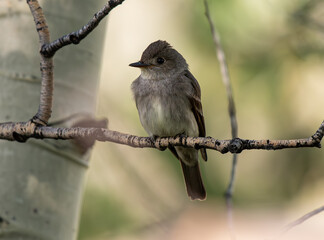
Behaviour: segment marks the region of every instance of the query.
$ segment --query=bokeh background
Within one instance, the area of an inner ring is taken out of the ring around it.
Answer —
[[[239,137],[249,139],[287,139],[308,137],[315,132],[323,120],[324,98],[324,2],[315,0],[296,0],[290,1],[268,0],[237,0],[215,1],[209,0],[211,16],[219,32],[228,63],[237,111]],[[223,195],[228,183],[231,166],[231,154],[223,155],[214,151],[208,151],[209,161],[200,163],[207,192],[207,200],[202,202],[188,200],[179,164],[169,152],[150,149],[137,149],[112,143],[96,143],[92,155],[85,192],[78,240],[129,239],[230,239],[227,211]],[[138,69],[130,68],[128,64],[138,60],[148,44],[159,39],[168,41],[186,58],[191,71],[200,83],[207,135],[220,139],[229,139],[231,134],[225,89],[222,82],[208,23],[205,17],[203,2],[192,0],[135,0],[128,0],[112,11],[108,20],[98,104],[97,116],[109,118],[109,129],[142,136],[147,136],[140,123],[130,89],[131,82],[140,74]],[[275,236],[285,224],[322,205],[324,201],[324,150],[312,148],[275,151],[244,151],[239,157],[233,204],[233,225],[238,239],[264,239]],[[324,214],[319,214],[285,235],[281,239],[324,239]]]

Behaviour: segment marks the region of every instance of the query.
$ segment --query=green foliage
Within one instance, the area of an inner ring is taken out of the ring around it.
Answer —
[[[123,204],[119,202],[112,197],[105,194],[100,191],[93,189],[88,188],[85,194],[83,204],[79,234],[79,239],[92,239],[99,236],[111,234],[122,231],[127,229],[132,222],[132,218],[129,212],[124,208]]]

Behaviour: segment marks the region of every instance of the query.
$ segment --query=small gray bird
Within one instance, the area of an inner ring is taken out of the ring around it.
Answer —
[[[142,126],[152,138],[161,137],[179,136],[205,137],[205,127],[201,101],[201,94],[200,87],[197,81],[188,69],[188,65],[182,55],[173,48],[165,41],[159,40],[150,44],[143,53],[140,61],[130,64],[133,67],[137,67],[141,69],[141,74],[131,85]],[[192,200],[197,199],[204,200],[206,197],[206,192],[201,177],[198,160],[198,150],[179,146],[175,147],[168,147],[178,160],[180,160],[186,185],[187,192]],[[207,161],[206,148],[200,149],[203,159]]]

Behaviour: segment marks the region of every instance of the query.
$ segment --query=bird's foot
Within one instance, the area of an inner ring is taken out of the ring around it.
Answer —
[[[179,138],[187,137],[187,134],[186,136],[185,132],[181,133],[180,133],[174,136],[174,138],[180,137]]]
[[[154,136],[150,136],[151,141],[154,143],[155,143],[156,148],[161,151],[167,150],[165,149],[168,147],[162,147],[161,145],[161,141],[158,141],[158,143],[156,143],[156,140],[160,138],[159,136],[153,135]]]

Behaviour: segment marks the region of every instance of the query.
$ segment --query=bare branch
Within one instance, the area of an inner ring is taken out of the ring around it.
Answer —
[[[63,36],[54,41],[50,43],[43,44],[41,50],[41,54],[47,57],[50,57],[54,55],[56,51],[67,45],[72,44],[79,44],[81,40],[82,40],[97,27],[103,18],[107,16],[112,9],[119,5],[123,3],[124,0],[109,0],[104,6],[101,10],[94,14],[93,18],[85,25],[80,29],[76,31]]]
[[[205,14],[209,23],[215,47],[217,57],[220,64],[220,68],[223,82],[226,88],[227,95],[228,99],[228,108],[231,121],[232,137],[232,138],[236,138],[238,136],[237,134],[238,130],[237,126],[236,113],[233,97],[231,85],[229,73],[226,60],[225,54],[222,47],[220,40],[220,37],[217,31],[211,18],[208,5],[207,0],[204,0],[205,8]]]
[[[41,54],[40,55],[41,58],[40,63],[41,79],[42,77],[41,88],[40,101],[39,108],[37,114],[33,117],[32,121],[38,124],[45,125],[47,124],[49,119],[51,116],[53,100],[53,59],[45,57]],[[50,35],[47,23],[43,12],[37,0],[27,0],[27,4],[29,5],[31,13],[32,13],[36,27],[37,32],[39,36],[39,41],[40,47],[49,43],[50,41]]]
[[[304,222],[315,215],[319,213],[324,211],[324,206],[322,206],[308,213],[296,220],[290,223],[282,230],[281,235],[289,231],[293,228]]]
[[[225,54],[220,41],[220,37],[217,31],[211,18],[208,5],[207,0],[204,0],[205,12],[206,17],[210,26],[217,57],[219,62],[223,82],[225,86],[227,94],[228,100],[228,109],[230,118],[232,134],[233,139],[238,137],[238,126],[237,122],[235,105],[234,101],[229,73],[226,60]],[[233,192],[237,162],[237,157],[234,153],[232,163],[232,167],[230,181],[226,192],[226,196],[230,198],[232,196]]]
[[[40,63],[41,77],[41,87],[40,102],[38,111],[31,121],[37,124],[43,125],[47,125],[52,113],[53,97],[53,60],[52,58],[57,50],[72,43],[77,44],[90,33],[95,29],[103,18],[108,15],[111,10],[118,5],[119,5],[125,0],[109,0],[101,10],[97,12],[89,22],[79,30],[71,33],[60,38],[51,43],[49,29],[42,9],[37,0],[27,0],[27,3],[33,16],[39,38],[40,48],[40,55],[41,59]]]
[[[139,148],[156,148],[162,150],[170,146],[181,146],[198,149],[203,148],[213,149],[222,153],[239,153],[245,150],[258,149],[271,150],[275,150],[287,148],[314,147],[319,147],[324,134],[324,120],[315,134],[308,138],[303,139],[285,140],[249,140],[237,138],[230,140],[218,140],[211,137],[184,137],[180,136],[172,137],[166,137],[154,139],[147,137],[141,137],[101,128],[83,128],[79,127],[69,128],[57,128],[41,126],[35,124],[31,122],[23,123],[0,123],[0,139],[13,140],[22,142],[27,140],[29,138],[43,139],[44,138],[65,140],[79,138],[92,138],[95,140],[113,142]]]

